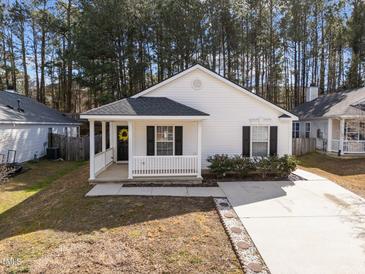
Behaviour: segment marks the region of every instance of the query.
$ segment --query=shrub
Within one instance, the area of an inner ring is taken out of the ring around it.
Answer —
[[[275,163],[273,163],[277,161],[277,157],[273,156],[269,156],[271,157],[255,157],[253,161],[254,161],[254,165],[256,169],[262,177],[262,178],[266,178],[268,174],[273,173],[275,168],[274,169]]]
[[[232,170],[240,175],[240,177],[244,177],[247,176],[250,171],[255,170],[255,167],[252,161],[249,157],[244,157],[240,155],[235,155],[232,159]]]
[[[207,161],[210,163],[209,169],[219,177],[225,177],[227,172],[231,171],[232,169],[232,160],[228,155],[224,154],[221,155],[217,154],[216,155],[208,157]]]
[[[232,172],[236,173],[241,177],[247,176],[250,172],[256,170],[258,174],[265,178],[269,175],[277,175],[281,177],[287,177],[290,173],[296,169],[297,161],[295,157],[286,155],[282,157],[273,156],[265,157],[258,157],[252,158],[245,157],[238,155],[231,157],[225,154],[220,155],[216,154],[217,155],[211,156],[206,160],[210,163],[209,169],[219,177],[225,177],[228,172]]]
[[[276,169],[280,176],[283,177],[287,176],[296,169],[297,164],[298,162],[296,158],[294,156],[284,155],[283,157],[279,158],[278,159]]]

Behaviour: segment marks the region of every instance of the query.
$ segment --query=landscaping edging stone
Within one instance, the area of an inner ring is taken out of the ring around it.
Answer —
[[[234,250],[245,273],[250,274],[269,274],[270,272],[258,251],[251,238],[246,230],[229,202],[227,198],[214,198],[217,210],[225,230],[229,237]]]

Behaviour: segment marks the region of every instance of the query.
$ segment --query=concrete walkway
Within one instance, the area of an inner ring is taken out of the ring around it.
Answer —
[[[274,182],[223,182],[219,184],[245,227],[250,235],[271,272],[283,274],[308,273],[334,274],[351,273],[355,274],[365,273],[365,200],[349,191],[332,182],[314,174],[298,169],[295,174],[307,180]]]
[[[218,187],[125,187],[121,184],[115,183],[103,183],[95,186],[85,195],[89,197],[94,196],[108,196],[112,195],[127,196],[165,196],[188,197],[225,197],[224,192]]]

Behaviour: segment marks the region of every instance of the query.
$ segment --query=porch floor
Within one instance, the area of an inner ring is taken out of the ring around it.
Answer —
[[[139,177],[135,177],[132,179],[128,179],[128,164],[120,164],[114,163],[109,166],[103,171],[99,174],[98,174],[94,180],[89,180],[91,184],[104,183],[136,183],[136,182],[148,184],[149,183],[161,183],[161,182],[174,184],[185,183],[198,184],[202,182],[202,179],[194,176],[167,176]]]

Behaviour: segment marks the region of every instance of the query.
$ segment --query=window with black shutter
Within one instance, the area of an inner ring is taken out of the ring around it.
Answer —
[[[242,156],[249,157],[250,157],[250,126],[243,126],[242,141]]]
[[[272,156],[277,155],[277,151],[278,135],[278,127],[276,126],[270,126],[270,156]]]
[[[155,127],[153,126],[147,126],[147,155],[150,156],[155,155]]]
[[[183,127],[181,126],[175,126],[175,155],[183,155]]]

